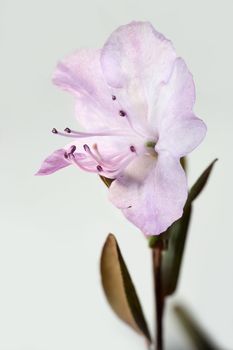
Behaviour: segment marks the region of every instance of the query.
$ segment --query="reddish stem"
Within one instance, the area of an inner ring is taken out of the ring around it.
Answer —
[[[156,311],[155,309],[156,318],[156,322],[155,329],[156,335],[155,350],[163,350],[163,320],[164,302],[164,298],[162,290],[162,275],[161,271],[162,255],[162,251],[163,249],[162,244],[157,244],[155,248],[154,247],[152,251],[153,265],[154,283],[155,303]]]

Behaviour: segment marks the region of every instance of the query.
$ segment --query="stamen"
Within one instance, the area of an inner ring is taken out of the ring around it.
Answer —
[[[125,111],[121,110],[120,109],[119,114],[121,117],[125,117],[127,115]]]
[[[116,100],[116,96],[114,95],[112,95],[112,100]]]
[[[99,158],[100,159],[102,159],[102,157],[98,149],[98,145],[96,143],[94,144],[93,144],[92,148],[93,148],[96,154]]]
[[[69,137],[74,138],[80,138],[95,137],[102,136],[107,137],[112,136],[116,137],[123,136],[130,136],[130,135],[129,131],[125,131],[118,129],[114,130],[114,129],[107,132],[98,132],[94,133],[84,132],[80,132],[74,131],[68,128],[67,127],[64,131],[66,132],[61,132],[56,129],[56,128],[52,128],[52,133],[57,134],[61,136]]]
[[[112,163],[110,167],[107,167],[107,165],[104,166],[104,172],[107,173],[111,174],[118,173],[124,169],[129,162],[131,159],[132,161],[132,156],[130,153],[128,156],[122,157],[122,158],[119,162],[119,160],[115,163],[116,167],[117,168],[113,168],[114,163]]]
[[[72,145],[67,153],[67,151],[64,152],[64,155],[65,159],[71,158],[70,157],[71,155],[74,156],[74,152],[76,151],[76,146],[74,145]]]
[[[130,147],[130,151],[134,153],[135,151],[136,153],[136,149],[135,146],[131,145]]]
[[[71,133],[71,129],[67,127],[63,130],[66,131],[64,132]]]
[[[69,160],[75,165],[79,168],[83,169],[85,171],[92,172],[94,173],[97,172],[92,169],[81,164],[79,163],[81,162],[78,162],[74,154],[69,154],[68,157],[69,155]]]
[[[64,152],[64,157],[72,163],[82,169],[86,171],[92,172],[94,173],[99,172],[103,173],[112,178],[123,170],[132,158],[132,154],[130,151],[126,154],[120,154],[107,160],[107,159],[104,160],[99,153],[97,145],[94,144],[94,151],[96,151],[95,148],[97,148],[97,154],[94,154],[93,152],[87,144],[84,144],[83,147],[86,152],[91,156],[92,160],[88,161],[88,158],[86,158],[87,162],[83,163],[83,161],[86,157],[84,153],[74,153],[76,149],[76,145],[72,145],[69,151]],[[93,165],[93,159],[97,163]]]
[[[101,163],[102,165],[102,160],[101,155],[100,157],[98,153],[97,152],[97,156],[91,151],[90,147],[86,144],[84,145],[83,146],[83,147],[86,153],[87,152],[97,163]]]
[[[105,172],[110,174],[115,173],[119,171],[125,167],[125,166],[132,157],[132,156],[129,152],[128,155],[124,154],[119,154],[115,157],[111,157],[111,159],[103,159],[100,153],[99,154],[98,146],[99,145],[95,144],[91,147],[94,149],[94,153],[87,144],[83,144],[84,151],[88,153],[97,164],[96,169],[100,172],[104,171]],[[133,145],[132,151],[133,150],[132,152],[136,153],[136,149]]]
[[[72,145],[70,149],[70,152],[68,153],[73,154],[76,150],[76,146],[74,145]]]
[[[103,170],[102,166],[101,165],[97,165],[97,167],[96,167],[99,172],[102,172]]]
[[[90,147],[86,144],[84,144],[83,147],[85,151],[89,153],[90,151]]]

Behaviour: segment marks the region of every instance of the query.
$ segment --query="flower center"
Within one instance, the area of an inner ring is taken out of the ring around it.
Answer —
[[[156,153],[155,148],[156,142],[154,141],[148,141],[148,143],[147,141],[145,145],[146,149],[146,154],[147,154],[153,157],[153,158],[157,158],[157,151]]]
[[[156,144],[156,142],[154,141],[149,141],[146,143],[146,147],[150,148],[154,148]]]

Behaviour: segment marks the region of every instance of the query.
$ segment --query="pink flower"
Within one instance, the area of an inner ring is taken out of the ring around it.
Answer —
[[[151,24],[142,22],[133,22],[114,31],[101,50],[80,50],[58,64],[53,79],[55,84],[72,93],[75,97],[77,119],[85,129],[85,132],[78,132],[66,128],[63,133],[53,129],[54,133],[72,138],[71,142],[63,148],[56,151],[45,160],[37,174],[46,175],[72,164],[84,170],[102,175],[108,178],[115,179],[109,189],[109,196],[112,203],[123,211],[124,215],[147,235],[157,235],[164,231],[175,221],[181,217],[187,197],[187,182],[185,174],[180,164],[180,158],[186,155],[199,145],[206,133],[206,126],[192,111],[195,99],[195,89],[192,76],[183,60],[177,56],[171,42],[153,28]]]

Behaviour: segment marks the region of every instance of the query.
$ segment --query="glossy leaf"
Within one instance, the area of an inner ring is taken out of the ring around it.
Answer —
[[[114,235],[110,234],[107,238],[103,248],[101,259],[101,273],[103,289],[110,305],[119,318],[125,322],[141,335],[144,335],[148,342],[151,343],[151,338],[147,324],[134,286],[116,239]]]
[[[215,350],[219,349],[210,338],[194,318],[192,314],[183,306],[179,305],[177,305],[174,309],[175,313],[185,330],[188,334],[191,341],[197,350]]]
[[[188,199],[185,206],[183,216],[177,221],[163,234],[160,238],[168,240],[168,249],[163,251],[162,264],[162,281],[163,291],[164,297],[173,294],[176,289],[178,281],[184,250],[186,240],[191,217],[192,207],[192,203],[201,192],[204,188],[207,182],[216,160],[214,160],[206,170],[202,174],[198,179],[191,189],[189,193]]]

